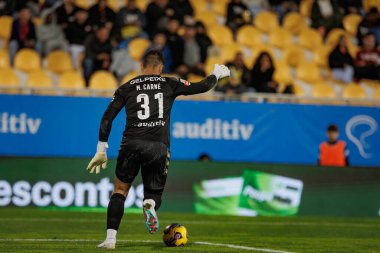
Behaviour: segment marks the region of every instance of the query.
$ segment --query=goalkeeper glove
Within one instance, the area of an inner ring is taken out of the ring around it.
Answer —
[[[108,143],[106,142],[100,142],[99,140],[97,147],[97,151],[95,155],[92,159],[87,167],[87,171],[91,172],[92,174],[95,170],[97,175],[98,174],[100,173],[100,168],[106,169],[107,165],[107,157],[106,150],[108,147]]]
[[[214,67],[214,71],[213,69],[212,75],[215,75],[217,79],[219,79],[230,76],[230,70],[224,65],[215,64]]]

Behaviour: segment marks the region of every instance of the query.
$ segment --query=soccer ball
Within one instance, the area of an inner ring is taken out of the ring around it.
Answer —
[[[164,243],[168,246],[183,246],[187,243],[188,239],[187,235],[187,231],[185,227],[177,223],[175,223],[168,225],[164,230],[163,239]]]

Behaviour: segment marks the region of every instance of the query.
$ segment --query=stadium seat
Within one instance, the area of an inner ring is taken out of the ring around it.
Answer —
[[[192,83],[197,82],[198,82],[204,79],[205,78],[199,75],[193,74],[190,73],[187,78],[188,81]]]
[[[59,76],[58,87],[64,89],[83,89],[85,86],[85,82],[83,77],[79,72],[73,71],[69,71],[71,72],[66,72],[62,74]]]
[[[218,25],[218,18],[217,14],[211,11],[205,11],[196,14],[195,18],[200,21],[208,28],[209,28],[212,26]]]
[[[233,43],[233,35],[231,30],[226,26],[218,25],[214,25],[208,30],[208,34],[214,45],[220,46],[223,45],[227,45],[231,43]]]
[[[91,78],[90,76],[89,87],[94,90],[111,89],[115,89],[117,86],[117,81],[113,74],[107,71],[100,70],[92,74]]]
[[[276,62],[275,65],[276,68],[275,69],[274,75],[273,77],[275,81],[282,85],[286,85],[294,82],[293,81],[293,80],[290,69],[287,65],[286,63],[281,61],[282,62]]]
[[[373,98],[376,99],[380,100],[380,87],[376,87],[378,88],[375,88],[373,95]]]
[[[274,29],[269,35],[269,44],[277,48],[283,49],[284,48],[291,46],[293,43],[293,39],[292,35],[289,31],[279,27],[279,28]]]
[[[143,12],[145,12],[145,11],[147,7],[150,2],[150,0],[140,0],[136,1],[136,4],[139,9]]]
[[[301,2],[300,0],[300,5],[299,9],[302,16],[303,15],[305,17],[310,17],[311,13],[312,6],[314,2],[314,0],[302,0]]]
[[[0,28],[1,26],[0,33],[0,38],[6,40],[4,41],[8,41],[10,37],[12,28],[13,18],[10,16],[1,16],[0,19]]]
[[[302,63],[306,61],[305,50],[302,48],[297,46],[293,46],[284,49],[283,58],[283,59],[286,63],[292,67],[296,67],[300,65]]]
[[[323,43],[323,39],[321,35],[316,29],[310,28],[305,28],[299,35],[298,40],[298,44],[303,47],[311,51],[313,51],[320,47]]]
[[[300,14],[296,12],[290,12],[284,17],[282,25],[284,29],[288,30],[289,31],[293,34],[298,34],[308,27],[308,24],[306,18]]]
[[[0,50],[0,69],[9,68],[10,66],[9,57],[8,52],[4,50]]]
[[[220,47],[220,52],[219,56],[222,60],[223,58],[223,62],[227,62],[233,60],[235,57],[236,53],[241,52],[243,51],[241,47],[238,43],[229,43],[231,44],[227,44]]]
[[[11,69],[1,69],[0,72],[0,87],[12,88],[16,88],[14,89],[8,89],[0,92],[5,93],[17,93],[18,90],[16,89],[18,88],[20,84],[20,80],[16,73]]]
[[[269,33],[279,26],[278,22],[278,18],[277,15],[271,12],[267,11],[264,11],[257,14],[254,19],[254,25],[261,31],[265,33]]]
[[[73,69],[72,62],[71,58],[69,54],[63,51],[58,50],[52,52],[47,55],[47,69],[57,74],[61,74],[65,72],[72,71]]]
[[[363,0],[363,5],[364,9],[366,12],[369,11],[370,8],[375,7],[380,11],[380,4],[378,0]]]
[[[327,68],[328,66],[328,57],[330,53],[331,49],[327,46],[323,45],[318,48],[314,50],[313,55],[313,61],[319,66],[323,68]]]
[[[32,88],[49,88],[53,87],[53,81],[51,77],[43,70],[39,69],[40,70],[36,70],[29,73],[28,76],[26,83],[26,86]]]
[[[212,10],[219,15],[225,17],[226,15],[226,13],[228,1],[218,0],[213,0],[212,3]]]
[[[346,31],[340,28],[333,28],[328,34],[326,40],[327,45],[331,47],[335,47],[336,46],[338,42],[340,37],[343,35],[347,35]]]
[[[15,55],[14,65],[15,69],[26,72],[30,72],[35,71],[41,69],[41,60],[39,54],[35,51],[31,49],[24,48],[17,52],[16,57]]]
[[[139,75],[139,73],[135,71],[132,71],[130,72],[126,75],[124,76],[121,82],[121,84],[123,84],[127,82],[135,77]]]
[[[321,72],[318,66],[314,63],[309,62],[305,62],[297,66],[296,73],[297,79],[298,79],[305,82],[309,84],[315,84],[316,82],[321,80]]]
[[[33,17],[32,20],[33,24],[38,27],[39,26],[43,24],[44,20],[42,18],[38,17]]]
[[[362,99],[367,98],[367,95],[365,91],[360,85],[355,83],[350,83],[352,84],[348,84],[343,90],[342,97],[347,99],[354,98],[360,98]]]
[[[209,56],[206,60],[205,67],[205,72],[207,73],[211,73],[213,71],[215,63],[216,64],[220,64],[224,62],[224,60],[222,58],[213,56]]]
[[[208,11],[209,7],[209,1],[201,0],[191,0],[192,7],[193,7],[195,12],[195,16],[196,16],[200,13],[202,13]]]
[[[295,95],[300,96],[304,96],[305,94],[304,90],[303,89],[300,85],[294,84],[293,86]]]
[[[315,84],[312,88],[312,96],[318,98],[334,98],[336,97],[336,93],[334,89],[329,85],[323,82]]]
[[[356,36],[357,32],[357,28],[360,23],[362,19],[362,17],[358,14],[348,14],[350,15],[346,15],[343,19],[343,26],[344,28],[350,35],[355,36]]]
[[[136,38],[131,41],[128,46],[130,57],[131,55],[131,58],[137,61],[140,61],[146,51],[150,45],[150,41],[148,39],[140,38]]]
[[[262,35],[260,31],[256,28],[254,26],[248,25],[244,25],[246,26],[243,26],[238,30],[236,35],[238,43],[243,45],[247,47],[252,47],[263,44]]]
[[[93,1],[87,0],[75,0],[75,4],[79,7],[87,10],[88,9],[90,8],[93,3]]]
[[[118,12],[121,7],[125,2],[126,1],[112,0],[107,0],[107,4],[109,8],[110,8],[116,13]],[[136,2],[138,2],[137,0]]]

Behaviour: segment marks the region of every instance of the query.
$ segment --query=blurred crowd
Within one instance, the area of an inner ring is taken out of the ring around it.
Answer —
[[[9,45],[10,60],[12,64],[17,51],[23,48],[33,48],[43,57],[55,50],[62,50],[70,53],[74,67],[81,67],[86,81],[90,78],[91,74],[98,70],[108,70],[120,79],[138,67],[128,53],[129,43],[136,38],[145,38],[151,41],[149,49],[159,49],[163,51],[165,59],[165,72],[175,74],[185,79],[190,74],[206,76],[205,63],[213,46],[213,42],[208,35],[207,26],[195,18],[194,7],[190,0],[151,0],[144,11],[138,8],[137,0],[125,0],[125,5],[115,13],[109,6],[106,0],[98,0],[87,10],[77,6],[74,0],[0,0],[0,14],[14,17]],[[343,16],[354,13],[363,16],[357,30],[357,43],[361,47],[354,58],[349,54],[347,46],[347,37],[341,36],[338,44],[328,57],[328,64],[335,79],[347,83],[364,78],[380,81],[380,53],[378,46],[380,39],[380,17],[378,9],[374,7],[365,12],[361,0],[315,0],[312,5],[310,18],[312,27],[316,29],[324,38],[332,28],[342,27]],[[237,52],[233,60],[226,62],[232,72],[232,78],[220,83],[216,90],[232,95],[248,91],[267,92],[273,93],[278,92],[278,84],[274,79],[275,66],[271,54],[263,52],[255,59],[251,69],[246,66],[242,52]],[[235,35],[239,28],[252,22],[255,16],[265,10],[277,12],[280,24],[287,13],[299,11],[301,0],[230,0],[226,7],[225,25],[231,29]],[[294,93],[290,82],[282,92]],[[38,26],[32,21],[35,16],[43,21]]]

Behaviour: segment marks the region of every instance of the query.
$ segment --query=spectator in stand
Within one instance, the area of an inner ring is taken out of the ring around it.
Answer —
[[[344,35],[339,38],[339,40],[338,44],[335,48],[330,54],[329,57],[329,66],[332,72],[332,75],[335,79],[345,83],[349,83],[352,82],[353,78],[354,71],[353,66],[353,60],[350,54],[349,53],[347,45],[347,39]]]
[[[14,0],[14,10],[17,12],[26,7],[27,8],[30,10],[31,14],[31,16],[39,16],[40,12],[39,0]]]
[[[186,24],[185,26],[183,38],[184,42],[183,64],[177,68],[177,72],[181,77],[186,78],[188,73],[192,73],[204,76],[205,74],[204,69],[204,65],[202,62],[202,58],[201,47],[196,39],[196,29],[194,24]]]
[[[380,80],[380,51],[376,46],[375,35],[372,33],[367,33],[363,38],[363,46],[357,54],[355,61],[355,77],[358,79],[365,79]]]
[[[270,8],[269,2],[266,0],[246,0],[245,2],[247,5],[249,9],[253,16],[254,16],[259,13],[263,11],[269,10]]]
[[[327,35],[330,30],[336,27],[340,27],[342,20],[343,16],[341,11],[338,5],[334,1],[330,0],[315,0],[312,6],[311,14],[312,26],[313,27],[318,29],[322,36]]]
[[[74,0],[63,0],[63,4],[59,7],[56,10],[57,19],[57,23],[61,25],[64,30],[66,29],[69,24],[69,23],[74,22],[75,18],[75,13],[78,9],[79,8],[75,5]]]
[[[58,50],[68,51],[68,44],[66,40],[65,35],[61,27],[57,23],[56,17],[55,13],[51,12],[42,18],[44,19],[43,24],[37,27],[37,34],[42,47],[42,55],[44,56],[48,55],[51,51]]]
[[[235,32],[242,26],[250,22],[250,13],[247,5],[241,0],[232,0],[228,3],[227,10],[227,14],[226,25],[234,32]]]
[[[180,37],[178,33],[180,26],[180,24],[178,20],[174,18],[171,18],[168,23],[167,30],[166,29],[167,44],[171,52],[172,60],[171,72],[175,72],[176,69],[183,64],[184,42],[184,41],[181,36]]]
[[[291,12],[297,12],[299,8],[300,0],[269,0],[270,5],[271,5],[274,10],[274,11],[278,13],[280,22],[282,22],[283,17],[288,13]]]
[[[174,16],[175,12],[169,5],[169,0],[153,0],[147,7],[145,15],[147,20],[147,23],[146,30],[150,38],[153,38],[155,34],[159,31],[163,31],[166,29],[167,25],[169,19]]]
[[[41,46],[38,42],[36,36],[36,30],[34,25],[31,19],[31,14],[29,8],[25,7],[19,11],[19,17],[13,21],[9,47],[10,60],[12,64],[14,59],[15,55],[19,49],[26,48],[30,48],[34,49],[41,54]]]
[[[375,6],[369,10],[369,11],[365,16],[361,23],[360,23],[358,27],[357,36],[359,43],[359,45],[362,45],[362,37],[366,34],[371,32],[371,33],[375,34],[376,39],[376,43],[380,43],[380,15],[378,10]]]
[[[169,73],[171,72],[172,58],[169,46],[167,44],[167,39],[165,34],[163,33],[157,33],[154,38],[152,44],[148,49],[147,52],[151,51],[152,50],[159,50],[162,52],[164,60],[164,68],[163,72],[165,73]]]
[[[338,0],[337,3],[342,10],[344,10],[344,13],[345,15],[353,13],[358,14],[363,14],[363,5],[362,1],[354,0]]]
[[[250,73],[249,69],[245,66],[242,53],[238,52],[235,57],[232,61],[226,63],[226,66],[230,69],[231,73],[231,77],[220,80],[216,90],[224,92],[228,96],[234,96],[239,95],[245,91],[249,83],[250,77]]]
[[[143,30],[146,24],[146,20],[144,15],[141,11],[136,5],[136,0],[126,0],[126,6],[120,9],[117,15],[117,24],[119,28],[121,40],[128,41],[133,38],[138,37],[142,37],[146,38],[147,36]]]
[[[90,35],[92,31],[92,27],[87,23],[88,16],[88,12],[83,9],[78,9],[75,15],[75,21],[70,23],[69,24],[66,30],[66,37],[70,44],[69,49],[74,67],[77,69],[78,67],[78,59],[81,53],[83,53],[85,49],[84,44],[86,38]]]
[[[257,93],[258,92],[272,93],[276,93],[278,88],[278,84],[273,80],[273,76],[275,69],[272,58],[268,52],[262,52],[258,57],[251,72],[250,81],[251,87],[255,89]]]
[[[94,29],[101,26],[105,26],[109,29],[111,30],[116,20],[116,15],[112,9],[107,6],[107,1],[105,0],[98,0],[97,4],[93,5],[88,11],[89,16],[88,17],[88,22],[93,28]]]
[[[110,39],[110,30],[104,26],[100,26],[95,33],[87,38],[85,42],[85,58],[83,62],[84,74],[87,84],[92,73],[98,70],[108,70],[110,66],[111,62],[112,45]]]
[[[342,167],[349,166],[348,158],[349,152],[346,143],[342,140],[338,140],[339,134],[339,128],[335,125],[329,125],[327,129],[327,141],[322,142],[319,147],[319,156],[318,165],[323,166],[329,166]]]
[[[207,36],[207,31],[205,26],[202,22],[198,21],[195,25],[196,31],[196,39],[200,47],[201,58],[201,62],[204,63],[205,63],[206,60],[208,55],[208,49],[212,46],[212,42],[208,35]]]
[[[0,16],[7,15],[11,16],[13,15],[14,7],[14,1],[12,0],[0,0]]]
[[[170,0],[169,5],[169,7],[173,9],[174,11],[174,13],[172,17],[180,21],[181,24],[183,24],[190,19],[191,19],[194,13],[193,7],[192,6],[189,0]]]

